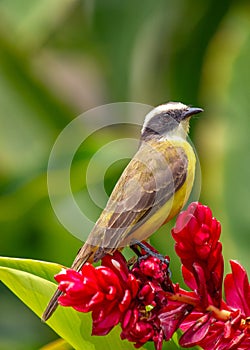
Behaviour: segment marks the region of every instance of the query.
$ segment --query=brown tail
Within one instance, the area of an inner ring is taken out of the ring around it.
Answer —
[[[61,292],[58,288],[50,300],[41,318],[43,322],[45,322],[49,319],[56,309],[58,305],[58,299],[62,294],[62,290]]]
[[[88,261],[88,262],[92,262],[96,248],[85,244],[80,250],[77,255],[73,263],[71,268],[77,271],[80,271],[83,265]],[[58,289],[56,291],[50,300],[41,318],[45,323],[48,319],[49,319],[56,309],[58,305],[58,298],[64,293]]]

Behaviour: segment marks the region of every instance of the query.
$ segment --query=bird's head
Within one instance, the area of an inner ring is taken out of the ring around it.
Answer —
[[[191,116],[199,113],[203,111],[201,108],[191,107],[183,104],[179,102],[170,102],[158,106],[148,113],[145,119],[141,132],[141,139],[146,141],[146,140],[154,138],[166,139],[173,136],[186,137],[189,129],[189,123]]]

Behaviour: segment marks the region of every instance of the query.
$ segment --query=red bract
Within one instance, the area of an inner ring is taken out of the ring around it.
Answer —
[[[122,323],[122,328],[121,339],[126,339],[132,342],[135,342],[135,346],[136,348],[140,347],[145,343],[153,338],[154,334],[154,328],[152,323],[148,322],[147,318],[141,319],[141,312],[143,312],[143,310],[138,310],[138,304],[135,308],[128,310],[124,317],[124,319]]]
[[[171,338],[176,330],[178,329],[182,322],[193,309],[193,306],[191,305],[179,302],[169,302],[167,306],[160,311],[158,317],[160,321],[160,324],[164,334],[164,339],[167,340],[171,339]]]
[[[58,288],[65,293],[59,299],[59,304],[66,306],[71,306],[78,311],[85,312],[92,311],[93,325],[92,335],[105,335],[119,322],[124,311],[129,307],[131,302],[136,296],[138,289],[138,284],[135,277],[128,270],[125,259],[119,252],[115,252],[113,256],[108,255],[102,260],[103,265],[95,268],[88,263],[83,266],[79,273],[71,269],[65,270],[54,278],[60,283]]]
[[[146,307],[137,301],[135,303],[133,308],[129,310],[125,313],[123,321],[121,323],[122,331],[121,335],[121,339],[127,339],[130,341],[135,343],[134,346],[138,348],[144,345],[148,341],[153,341],[155,346],[155,350],[161,350],[164,337],[163,331],[160,324],[159,313],[160,308],[161,310],[161,305],[158,305],[158,307]]]
[[[227,275],[224,282],[226,300],[228,305],[230,305],[232,308],[239,309],[244,317],[250,317],[250,287],[246,271],[237,261],[230,261],[232,273]]]
[[[172,231],[172,234],[176,242],[175,248],[177,253],[186,267],[192,270],[192,265],[193,261],[199,261],[205,263],[210,256],[217,248],[221,230],[220,224],[212,215],[211,209],[199,203],[191,203],[187,209],[187,210],[179,214],[176,224]]]
[[[182,324],[182,328],[185,332],[180,340],[180,345],[187,347],[198,345],[207,350],[228,350],[232,349],[246,350],[250,350],[250,287],[246,272],[242,266],[237,261],[231,261],[232,273],[227,275],[224,282],[226,301],[222,303],[222,308],[216,313],[207,313],[195,312],[188,316],[186,320]]]
[[[183,274],[185,282],[191,289],[203,289],[204,305],[205,307],[210,297],[214,304],[219,307],[221,300],[221,289],[223,277],[223,267],[222,246],[219,240],[221,229],[220,223],[213,217],[210,208],[199,203],[191,203],[188,208],[179,215],[175,226],[172,230],[172,235],[176,242],[175,249],[183,264]]]

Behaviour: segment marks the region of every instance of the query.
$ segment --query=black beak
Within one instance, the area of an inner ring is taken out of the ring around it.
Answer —
[[[182,119],[185,119],[193,115],[203,112],[203,109],[194,107],[190,107],[182,113]]]

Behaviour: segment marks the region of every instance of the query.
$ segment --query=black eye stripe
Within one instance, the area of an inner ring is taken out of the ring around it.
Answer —
[[[145,129],[149,129],[153,131],[154,132],[159,133],[166,132],[172,130],[176,127],[177,127],[181,119],[181,112],[177,113],[176,114],[176,110],[175,113],[166,113],[166,112],[158,114],[152,117],[145,126]]]

